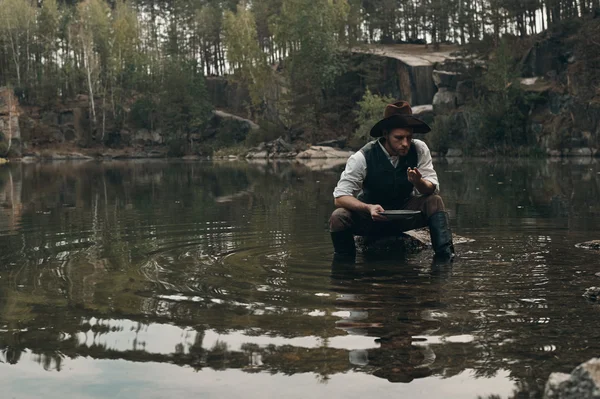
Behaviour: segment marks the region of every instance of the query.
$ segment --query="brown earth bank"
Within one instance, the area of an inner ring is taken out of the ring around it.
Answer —
[[[160,128],[137,128],[130,120],[131,105],[127,105],[124,120],[114,121],[109,112],[91,121],[89,96],[84,95],[49,106],[22,105],[12,89],[0,87],[0,156],[38,159],[111,158],[124,158],[249,155],[253,158],[294,158],[314,144],[355,151],[359,145],[352,139],[357,126],[356,117],[357,103],[368,88],[374,93],[411,101],[419,115],[433,125],[434,131],[424,138],[437,155],[450,157],[502,155],[600,156],[600,44],[595,38],[600,35],[600,17],[563,22],[536,36],[524,38],[506,37],[512,65],[518,73],[516,81],[508,81],[506,86],[518,85],[517,109],[522,126],[518,132],[521,137],[506,139],[502,131],[490,134],[493,124],[485,121],[478,104],[489,102],[487,97],[499,92],[478,90],[479,82],[497,72],[498,53],[489,50],[495,43],[478,43],[466,47],[448,46],[434,51],[433,46],[406,45],[366,46],[348,51],[344,56],[348,67],[337,80],[327,99],[315,121],[286,126],[281,126],[279,103],[263,104],[261,112],[250,105],[248,90],[227,77],[210,77],[206,79],[206,90],[215,109],[201,130],[178,135]],[[512,117],[512,111],[504,115],[491,115],[501,121]],[[274,90],[283,93],[286,85],[279,81]],[[274,143],[279,136],[286,145]],[[94,103],[101,104],[103,99],[97,98]]]

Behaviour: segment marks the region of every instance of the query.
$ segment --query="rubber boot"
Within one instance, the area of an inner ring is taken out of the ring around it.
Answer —
[[[342,231],[340,232],[331,232],[331,237],[334,248],[334,259],[341,260],[354,260],[356,253],[356,248],[353,234],[348,231]]]
[[[452,239],[452,235],[449,224],[448,214],[442,211],[434,214],[429,217],[428,222],[432,246],[435,253],[434,259],[441,261],[451,261],[455,255]]]

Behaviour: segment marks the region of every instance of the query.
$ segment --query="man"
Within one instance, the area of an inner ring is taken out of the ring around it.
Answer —
[[[369,236],[397,235],[404,231],[429,225],[432,244],[436,259],[449,260],[454,256],[454,251],[448,217],[442,199],[438,194],[439,190],[437,175],[433,167],[430,151],[425,143],[413,138],[413,133],[428,133],[431,129],[426,123],[413,116],[410,105],[406,102],[402,101],[386,106],[383,119],[373,126],[369,134],[377,139],[369,143],[348,159],[345,169],[334,191],[336,209],[330,217],[330,231],[336,255],[354,257],[355,253],[354,235]],[[411,220],[401,221],[390,221],[381,212],[400,209],[421,211],[421,215]]]

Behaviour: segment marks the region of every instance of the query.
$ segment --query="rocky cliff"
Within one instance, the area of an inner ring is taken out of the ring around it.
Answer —
[[[527,102],[525,134],[531,137],[529,146],[536,146],[551,156],[600,156],[600,43],[595,43],[594,37],[600,36],[600,17],[573,21],[530,38],[512,41],[511,55],[521,76],[519,82],[522,102]],[[464,118],[460,116],[469,110],[469,105],[485,98],[477,94],[476,84],[487,72],[490,63],[495,62],[493,53],[485,57],[453,57],[435,65],[433,76],[437,91],[432,102],[435,115],[453,115],[455,120],[464,125]]]

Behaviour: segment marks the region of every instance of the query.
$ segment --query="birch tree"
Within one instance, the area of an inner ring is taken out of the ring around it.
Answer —
[[[8,44],[16,74],[17,84],[20,88],[22,84],[22,75],[24,68],[26,68],[30,61],[29,57],[30,53],[31,42],[35,25],[35,9],[25,0],[0,0],[0,33]]]

